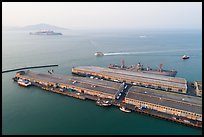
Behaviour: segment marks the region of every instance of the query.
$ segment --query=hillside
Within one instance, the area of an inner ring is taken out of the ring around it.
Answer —
[[[30,25],[22,27],[18,27],[6,26],[2,26],[2,29],[5,30],[28,30],[32,31],[45,30],[55,30],[53,31],[58,30],[71,30],[69,29],[60,27],[48,24],[44,24],[42,23],[40,24]]]

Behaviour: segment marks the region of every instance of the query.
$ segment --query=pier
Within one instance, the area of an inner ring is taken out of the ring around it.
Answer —
[[[115,99],[115,97],[117,94],[119,90],[119,88],[121,84],[119,83],[110,82],[104,81],[97,79],[83,78],[79,77],[67,76],[55,74],[49,74],[35,73],[28,70],[29,71],[23,71],[17,72],[15,79],[17,80],[20,79],[27,80],[35,84],[38,84],[44,86],[42,87],[55,88],[61,88],[62,93],[63,92],[70,91],[76,91],[94,96],[102,97],[111,99]]]
[[[128,70],[121,70],[106,68],[94,66],[80,66],[72,68],[72,73],[75,74],[83,76],[95,76],[109,80],[123,82],[134,85],[138,85],[151,88],[155,88],[173,92],[184,93],[184,95],[187,91],[187,81],[183,78],[174,77],[158,75],[143,73],[127,71]]]
[[[52,64],[54,65],[45,65],[35,66],[31,66],[18,68],[6,70],[2,71],[2,73],[5,73],[15,71],[23,70],[28,69],[38,68],[51,67],[55,67],[59,65],[55,64]]]
[[[18,81],[20,79],[27,80],[31,82],[33,86],[39,87],[44,90],[71,97],[83,100],[89,99],[94,101],[101,100],[108,100],[112,106],[119,107],[123,106],[126,108],[135,112],[141,113],[168,120],[180,123],[198,128],[202,128],[202,98],[194,96],[189,96],[182,94],[174,93],[153,89],[142,87],[135,86],[127,83],[121,83],[109,81],[99,78],[91,78],[83,77],[69,76],[54,74],[35,73],[28,70],[26,71],[21,71],[17,72],[15,78],[14,76],[14,81]]]

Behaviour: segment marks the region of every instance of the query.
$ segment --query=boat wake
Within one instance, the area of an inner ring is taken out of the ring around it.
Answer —
[[[143,51],[139,52],[117,52],[113,53],[115,52],[109,53],[104,53],[104,56],[110,56],[125,55],[133,55],[144,54],[159,53],[166,53],[177,52],[181,51],[179,52],[183,52],[195,50],[201,50],[199,49],[187,49],[183,50],[172,50],[158,51],[151,51],[141,52]]]

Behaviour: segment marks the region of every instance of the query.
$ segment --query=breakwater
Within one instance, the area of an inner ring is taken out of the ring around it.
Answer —
[[[52,64],[50,65],[46,65],[32,66],[24,67],[12,69],[2,71],[2,73],[5,73],[15,71],[27,69],[39,68],[50,67],[55,67],[59,65],[55,64]]]

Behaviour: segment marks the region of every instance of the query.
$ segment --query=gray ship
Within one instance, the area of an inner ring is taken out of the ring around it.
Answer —
[[[120,65],[112,64],[111,64],[107,67],[113,69],[125,70],[138,72],[145,73],[160,75],[175,77],[177,73],[177,71],[175,70],[165,70],[161,67],[163,67],[163,64],[160,64],[158,68],[159,69],[153,69],[148,66],[147,68],[144,68],[142,64],[140,62],[136,65],[133,65],[129,67],[127,66],[125,66],[124,61],[123,59],[122,62],[121,67]]]

